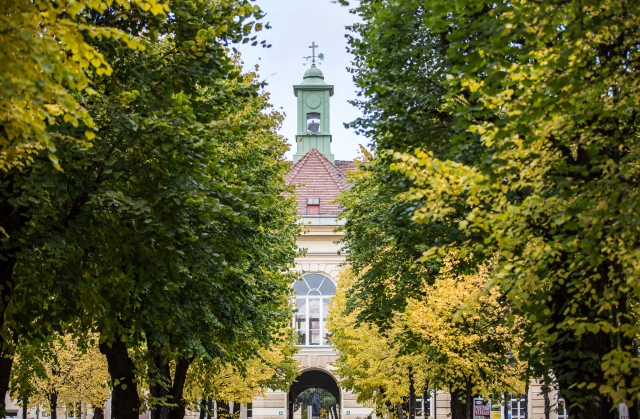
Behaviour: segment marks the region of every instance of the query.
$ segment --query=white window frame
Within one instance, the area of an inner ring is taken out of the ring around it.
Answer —
[[[556,419],[569,419],[568,410],[567,412],[566,402],[564,398],[559,396],[557,393],[556,398]],[[564,414],[561,414],[557,411],[561,403],[564,407]]]
[[[299,330],[305,330],[305,343],[296,343],[297,346],[310,347],[327,347],[330,345],[328,341],[325,344],[326,329],[325,320],[329,311],[325,312],[325,301],[329,307],[331,305],[330,298],[334,296],[335,292],[330,295],[321,294],[317,289],[310,289],[310,292],[315,292],[318,294],[306,295],[295,295],[294,301],[297,311],[298,307],[297,300],[305,300],[305,312],[304,329],[297,329],[296,318],[298,312],[294,313],[292,321],[292,326],[297,334]],[[319,344],[311,344],[310,321],[310,301],[319,301]],[[302,280],[306,275],[313,274],[321,275],[325,277],[321,285],[328,280],[331,282],[335,291],[336,285],[334,280],[328,275],[322,272],[308,272],[301,276]]]
[[[417,418],[430,419],[434,418],[433,414],[434,410],[434,395],[435,391],[424,392],[420,397],[416,397],[415,405],[416,413],[415,417]],[[422,415],[417,415],[418,410],[422,412]],[[426,414],[428,409],[429,415]]]
[[[512,395],[509,401],[508,400],[509,405],[508,410],[511,415],[511,419],[525,419],[527,416],[526,408],[527,410],[527,400],[526,396],[521,395],[516,397]],[[513,415],[513,405],[514,401],[516,403],[517,415]],[[520,411],[524,407],[525,412],[521,416]]]

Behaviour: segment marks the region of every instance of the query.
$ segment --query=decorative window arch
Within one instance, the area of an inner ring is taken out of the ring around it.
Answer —
[[[321,273],[307,273],[294,283],[293,288],[295,292],[296,311],[293,320],[293,326],[296,331],[297,337],[296,345],[309,346],[325,346],[329,345],[326,328],[326,322],[327,314],[331,305],[330,298],[335,295],[336,286],[332,279],[326,275]]]

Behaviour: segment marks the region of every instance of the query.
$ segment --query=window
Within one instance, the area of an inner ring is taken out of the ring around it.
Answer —
[[[320,131],[321,126],[320,113],[314,113],[308,113],[307,116],[307,132],[314,133],[319,133]]]
[[[297,345],[310,346],[325,346],[329,344],[325,327],[327,314],[330,307],[330,297],[334,295],[336,287],[332,280],[326,275],[319,273],[310,273],[302,276],[293,286],[296,296],[296,313],[294,314],[293,325],[297,335]]]
[[[509,413],[511,413],[511,419],[526,419],[526,396],[521,396],[519,397],[512,397],[509,402]]]
[[[320,213],[319,198],[307,198],[307,205],[305,214],[308,215],[319,215]]]
[[[569,417],[568,412],[566,408],[566,403],[564,398],[558,397],[557,402],[557,419],[568,419]]]
[[[246,407],[247,415],[247,419],[252,419],[253,415],[252,402],[249,402]]]
[[[430,419],[433,418],[433,404],[434,398],[432,392],[426,392],[422,395],[416,397],[415,410],[415,417],[418,418]]]

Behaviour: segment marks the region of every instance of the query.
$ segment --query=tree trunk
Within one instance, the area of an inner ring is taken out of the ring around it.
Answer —
[[[29,398],[25,396],[22,401],[22,419],[27,419],[28,402]]]
[[[614,419],[613,405],[610,399],[601,395],[598,388],[606,382],[601,366],[602,358],[612,349],[610,336],[606,333],[600,332],[596,334],[586,333],[580,339],[576,339],[573,331],[562,331],[559,335],[559,340],[565,342],[562,346],[569,344],[571,348],[558,348],[551,344],[551,351],[557,351],[558,356],[553,359],[552,363],[559,386],[565,400],[568,413],[570,418],[587,418]],[[581,381],[594,382],[598,385],[591,389],[584,388],[577,388],[574,384]],[[578,382],[575,374],[579,370],[580,377]]]
[[[403,409],[402,404],[401,402],[397,402],[396,405],[397,415],[398,419],[404,419]]]
[[[50,394],[50,403],[51,415],[51,419],[57,419],[58,398],[58,396],[56,392],[54,392]]]
[[[451,399],[450,405],[451,409],[451,419],[466,419],[465,415],[464,406],[460,398],[458,393],[450,393]]]
[[[408,413],[408,419],[415,419],[415,415],[416,399],[414,379],[413,372],[411,367],[409,367],[409,390]]]
[[[17,173],[13,171],[2,173],[0,180],[0,196],[2,200],[0,204],[0,226],[11,239],[0,247],[0,329],[4,327],[5,319],[5,313],[9,303],[13,296],[14,284],[14,269],[16,262],[16,254],[20,246],[16,240],[24,224],[29,221],[29,217],[24,207],[16,207],[9,203],[8,196],[16,197],[14,190],[15,184],[14,177]],[[6,413],[5,399],[8,391],[14,353],[14,347],[18,334],[14,334],[14,346],[0,337],[0,405],[2,416]]]
[[[159,399],[164,398],[168,399],[172,385],[171,380],[170,370],[168,362],[163,355],[156,351],[148,338],[148,346],[149,350],[152,354],[153,365],[149,369],[150,392],[153,399]],[[154,405],[150,412],[151,419],[167,419],[168,415],[168,406],[162,406]]]
[[[9,254],[5,251],[1,251],[0,256],[0,328],[4,327],[4,315],[9,301],[12,297],[14,284],[13,271],[16,260],[14,254]],[[5,413],[5,403],[6,395],[9,389],[9,382],[13,363],[15,342],[8,342],[0,337],[0,405],[1,413]],[[5,206],[0,206],[0,223],[2,220],[2,213],[1,209]],[[17,341],[17,334],[13,337]],[[6,225],[0,225],[6,229]],[[1,260],[6,257],[8,260]],[[10,233],[8,229],[6,233]]]
[[[467,380],[464,392],[451,392],[451,419],[473,419],[473,405],[472,384],[470,380]]]
[[[95,407],[93,410],[93,419],[104,419],[104,411],[102,407]]]
[[[549,390],[550,392],[549,386],[545,383],[547,382],[543,382],[542,391],[543,391],[544,403],[544,415],[545,415],[544,419],[550,419],[550,413],[551,407],[549,395]]]
[[[230,419],[230,414],[229,403],[225,401],[217,401],[217,411],[218,419]]]
[[[614,314],[618,314],[618,327],[623,323],[630,324],[634,324],[637,320],[629,314],[630,309],[628,299],[626,295],[621,295],[620,302]],[[624,332],[613,342],[619,345],[618,348],[629,352],[632,354],[636,354],[636,359],[638,356],[638,348],[635,340],[633,336],[627,336]],[[637,369],[631,368],[629,372],[625,377],[625,383],[627,388],[633,388],[634,382],[637,377],[639,372]],[[633,406],[628,406],[629,415],[628,419],[640,419],[638,408],[638,399],[632,401]]]
[[[186,412],[186,403],[183,398],[184,388],[189,367],[194,358],[188,359],[181,358],[176,362],[176,366],[173,385],[171,389],[171,402],[176,404],[178,406],[173,407],[169,410],[168,419],[183,419]]]
[[[550,364],[566,404],[569,416],[576,419],[587,418],[610,419],[614,418],[613,405],[610,399],[601,395],[598,388],[607,383],[602,368],[602,358],[614,348],[612,336],[601,331],[597,333],[587,332],[577,338],[574,330],[565,328],[561,329],[553,327],[548,333],[558,333],[558,338],[549,344]],[[547,304],[551,314],[550,320],[555,325],[562,324],[566,319],[567,302],[575,301],[576,296],[570,288],[571,280],[569,277],[563,284],[556,284],[552,290]],[[596,296],[602,296],[609,285],[612,265],[607,262],[599,265],[600,279],[592,285]],[[614,313],[599,312],[595,313],[586,301],[582,304],[577,304],[577,315],[594,322],[603,318],[616,317]],[[549,269],[560,269],[567,264],[572,256],[562,254],[555,265]],[[589,382],[597,384],[593,389],[577,388],[575,384],[580,382]]]
[[[109,373],[114,384],[112,394],[112,419],[138,419],[141,403],[138,396],[135,372],[135,367],[128,354],[126,343],[121,340],[121,336],[117,336],[115,341],[109,346],[106,341],[100,344],[100,352],[106,355]]]
[[[472,392],[473,386],[471,381],[467,379],[466,391],[465,396],[466,394],[466,401],[465,405],[466,415],[466,419],[473,419],[473,396]]]

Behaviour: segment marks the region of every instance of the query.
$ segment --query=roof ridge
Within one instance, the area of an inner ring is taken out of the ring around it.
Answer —
[[[294,179],[299,173],[304,164],[309,157],[310,152],[306,152],[304,156],[295,163],[293,169],[288,173],[293,173],[289,179],[288,179],[287,183],[291,183]]]
[[[311,150],[314,151],[321,156],[321,160],[325,168],[329,173],[334,181],[340,189],[340,190],[344,190],[345,189],[340,181],[336,178],[334,174],[329,168],[326,163],[328,163],[342,174],[345,176],[347,175],[343,172],[325,156],[317,150],[315,148]]]

